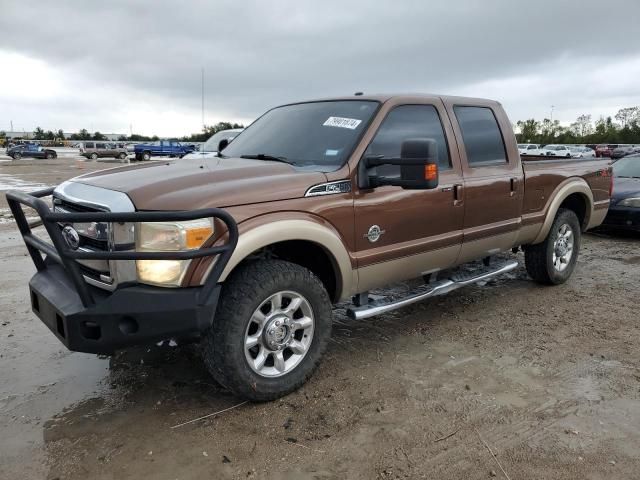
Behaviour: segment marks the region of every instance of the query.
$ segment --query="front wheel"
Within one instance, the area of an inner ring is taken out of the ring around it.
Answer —
[[[146,161],[150,160],[151,156],[150,152],[143,152],[142,155],[142,160]]]
[[[14,153],[13,155],[13,159],[16,160],[17,160],[21,159],[22,155],[19,153]]]
[[[121,159],[119,160],[124,160],[127,156],[127,154],[123,152],[121,152],[118,156],[117,158]]]
[[[331,302],[322,282],[309,270],[296,264],[279,260],[265,260],[244,264],[228,278],[224,284],[213,325],[203,341],[203,355],[206,366],[217,381],[238,395],[253,401],[269,401],[283,396],[297,389],[310,378],[327,346],[331,334],[332,318]]]
[[[90,155],[90,159],[92,160],[96,160],[98,157],[97,153],[93,153]]]
[[[553,285],[561,284],[567,281],[575,268],[579,251],[581,238],[581,230],[579,221],[576,215],[572,210],[564,209],[559,209],[547,237],[542,243],[525,247],[525,263],[528,274],[538,283]]]

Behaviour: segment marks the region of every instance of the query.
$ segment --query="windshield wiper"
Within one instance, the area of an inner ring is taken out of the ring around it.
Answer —
[[[276,156],[265,154],[259,153],[261,154],[250,154],[240,155],[240,158],[247,159],[254,159],[261,160],[276,161],[289,164],[291,165],[295,165],[295,162],[288,161],[286,157],[280,156]]]

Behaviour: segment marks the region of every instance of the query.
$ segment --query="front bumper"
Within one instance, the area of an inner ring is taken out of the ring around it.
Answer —
[[[73,284],[66,274],[63,267],[46,260],[47,268],[36,273],[29,282],[32,310],[69,350],[88,353],[109,354],[128,346],[148,344],[169,338],[196,339],[209,328],[213,320],[221,286],[217,285],[204,296],[202,287],[174,289],[137,285],[119,289],[111,293],[90,286],[95,303],[88,307],[84,306]]]
[[[609,208],[608,212],[603,222],[602,226],[607,227],[640,231],[640,208],[622,207],[618,207],[614,206]]]
[[[52,194],[53,188],[28,194],[15,191],[7,192],[7,200],[37,271],[29,283],[32,309],[65,346],[74,351],[108,354],[125,347],[170,338],[196,337],[209,327],[213,319],[221,287],[218,281],[237,244],[238,232],[234,219],[225,211],[213,208],[186,212],[97,212],[63,213],[53,212],[42,198]],[[164,252],[106,251],[85,251],[72,249],[64,238],[60,226],[66,222],[154,222],[189,220],[210,217],[217,218],[226,224],[228,239],[225,244],[188,251]],[[216,255],[216,261],[203,286],[184,288],[164,288],[136,284],[124,285],[111,292],[91,286],[85,280],[78,260],[188,260]],[[22,207],[24,204],[36,210],[53,244],[33,234]]]

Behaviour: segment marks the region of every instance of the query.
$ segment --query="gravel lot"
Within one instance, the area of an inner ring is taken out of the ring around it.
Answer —
[[[320,369],[305,387],[280,401],[264,404],[245,404],[221,414],[176,428],[171,427],[241,403],[212,382],[198,360],[194,346],[135,349],[107,358],[68,352],[30,311],[26,283],[35,270],[7,212],[3,195],[0,201],[0,312],[0,479],[151,478],[155,479],[250,478],[289,479],[504,478],[519,479],[637,479],[640,468],[640,334],[638,308],[640,273],[640,237],[601,234],[586,234],[576,273],[565,286],[541,288],[527,278],[523,268],[482,286],[477,285],[377,318],[358,322],[350,321],[336,308],[333,341]],[[0,162],[0,191],[17,187],[26,190],[52,184],[106,165],[61,158],[54,161]]]

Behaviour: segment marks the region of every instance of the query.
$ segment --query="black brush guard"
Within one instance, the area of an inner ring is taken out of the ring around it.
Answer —
[[[238,229],[233,217],[224,210],[213,208],[190,211],[100,212],[55,213],[43,198],[52,195],[54,187],[30,193],[9,190],[5,196],[37,271],[30,283],[32,307],[34,311],[61,341],[71,350],[95,353],[110,353],[128,345],[141,344],[165,338],[197,335],[208,328],[212,322],[220,290],[218,281],[238,242]],[[59,224],[81,222],[162,222],[194,220],[203,218],[217,218],[226,224],[228,235],[226,244],[187,251],[163,252],[105,251],[82,251],[70,249],[63,236]],[[89,285],[85,280],[78,260],[188,260],[213,256],[218,256],[209,275],[201,287],[165,288],[136,284],[122,287],[110,292]],[[51,244],[34,235],[22,206],[28,206],[36,211],[51,240]]]

